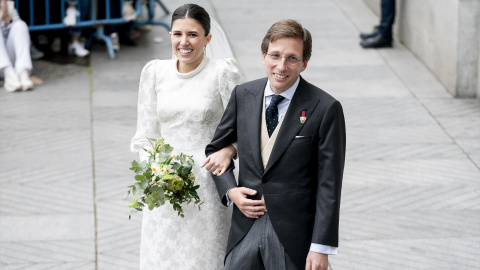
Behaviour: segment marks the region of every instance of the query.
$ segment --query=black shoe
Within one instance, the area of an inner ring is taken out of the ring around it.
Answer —
[[[365,39],[373,37],[377,35],[378,33],[379,35],[379,26],[375,26],[373,31],[370,33],[361,33],[360,36],[361,39]]]
[[[126,35],[122,34],[119,35],[119,40],[120,44],[128,46],[136,46],[137,44],[138,43]]]
[[[377,34],[376,36],[366,39],[362,40],[360,43],[360,45],[364,48],[377,48],[388,47],[392,47],[392,39],[390,38],[391,39],[384,38],[381,34]]]

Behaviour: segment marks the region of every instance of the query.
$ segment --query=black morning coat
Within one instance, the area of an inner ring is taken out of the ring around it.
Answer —
[[[206,148],[207,156],[235,142],[238,143],[239,170],[238,185],[233,174],[233,161],[225,174],[213,177],[222,202],[226,205],[226,192],[233,187],[246,187],[257,190],[257,194],[249,198],[257,200],[263,195],[272,225],[287,253],[298,269],[304,269],[311,242],[334,247],[338,247],[339,212],[346,143],[344,114],[341,104],[330,95],[301,78],[300,82],[292,99],[265,169],[262,162],[260,144],[262,107],[267,78],[252,81],[235,87],[227,107],[211,142]],[[234,205],[232,220],[227,247],[227,255],[246,234],[252,226],[255,220],[247,217]],[[301,123],[300,118],[304,111],[306,118],[305,123]]]

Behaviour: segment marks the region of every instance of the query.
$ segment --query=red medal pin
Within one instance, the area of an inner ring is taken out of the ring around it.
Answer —
[[[300,121],[303,125],[305,123],[307,118],[306,119],[306,114],[304,109],[302,112],[302,116],[300,117]]]

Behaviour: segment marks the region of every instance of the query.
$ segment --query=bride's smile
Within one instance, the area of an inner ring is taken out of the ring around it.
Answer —
[[[206,32],[202,25],[195,20],[190,18],[186,18],[182,19],[178,19],[173,22],[172,29],[170,33],[173,51],[179,61],[177,68],[180,73],[186,73],[195,69],[201,62],[203,58],[204,48],[209,42],[211,38],[211,34],[205,35]]]

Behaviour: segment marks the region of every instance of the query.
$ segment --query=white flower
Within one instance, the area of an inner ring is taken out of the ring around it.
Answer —
[[[155,162],[154,161],[151,165],[152,172],[154,175],[162,177],[163,175],[163,173],[161,173],[161,169],[160,164],[159,164]]]
[[[170,165],[164,165],[160,170],[160,172],[163,174],[161,175],[169,174],[173,172],[172,166]]]

